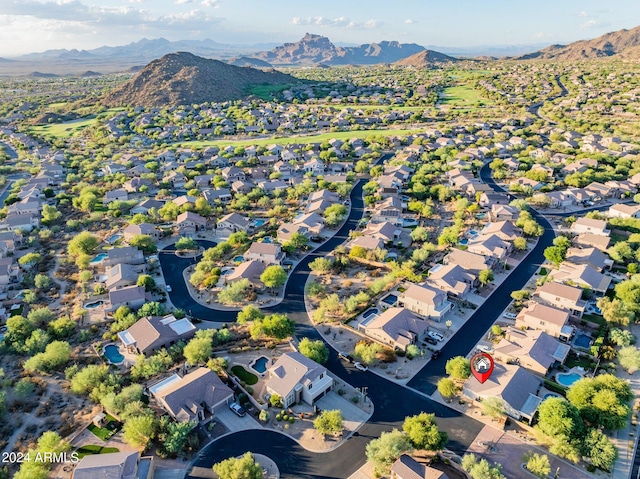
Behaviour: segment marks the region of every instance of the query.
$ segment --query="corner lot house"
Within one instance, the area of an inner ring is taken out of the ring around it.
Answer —
[[[500,398],[504,401],[505,413],[516,420],[524,418],[531,422],[536,411],[542,400],[537,394],[541,384],[540,379],[523,368],[515,365],[496,363],[492,374],[486,382],[481,383],[473,378],[466,381],[463,387],[463,394],[473,400],[481,400],[492,396]]]
[[[608,222],[601,220],[591,218],[581,217],[574,222],[571,227],[571,233],[577,234],[590,233],[605,236],[610,236],[610,230],[606,228]]]
[[[608,211],[608,216],[614,218],[612,217],[629,218],[640,218],[640,205],[635,205],[617,204],[610,207]]]
[[[333,380],[329,375],[324,367],[312,360],[297,352],[290,352],[282,355],[268,371],[267,391],[271,394],[277,394],[282,398],[283,408],[301,401],[311,405],[331,390],[333,386]]]
[[[567,325],[569,317],[569,312],[565,310],[552,307],[538,303],[532,303],[518,314],[515,325],[518,328],[527,328],[541,330],[565,342],[568,341],[574,332],[574,328]]]
[[[366,335],[384,344],[388,345],[393,349],[399,349],[405,352],[408,345],[417,343],[423,339],[428,330],[428,323],[422,318],[405,308],[392,307],[365,325],[360,324],[359,329],[363,331]]]
[[[425,465],[419,463],[414,459],[406,454],[402,454],[391,467],[390,479],[449,479],[449,476],[443,472]]]
[[[514,363],[538,375],[545,376],[549,369],[558,363],[563,364],[567,357],[570,350],[570,346],[559,341],[550,335],[540,330],[524,330],[509,328],[504,338],[499,342],[494,351],[494,359],[507,363]]]
[[[123,452],[104,454],[91,454],[83,457],[74,468],[72,479],[152,479],[154,471],[153,457],[139,458],[139,452]],[[143,461],[150,463],[149,467],[140,467]]]
[[[447,300],[447,294],[442,291],[424,284],[420,285],[415,284],[411,284],[399,298],[399,305],[419,315],[439,322],[453,307],[453,303]]]
[[[196,327],[186,318],[178,320],[172,315],[168,315],[163,317],[155,316],[142,318],[126,330],[118,333],[118,336],[124,347],[132,353],[143,354],[150,354],[164,347],[168,347],[182,340],[190,339],[195,333]]]
[[[152,395],[174,420],[182,422],[186,421],[207,422],[212,418],[216,411],[225,405],[227,401],[233,398],[233,391],[223,383],[214,372],[207,368],[201,367],[181,377],[182,376],[175,374],[149,388]]]
[[[266,264],[280,264],[285,257],[285,253],[281,251],[281,247],[279,244],[271,243],[267,243],[253,242],[244,256],[245,260],[255,260],[260,261]]]

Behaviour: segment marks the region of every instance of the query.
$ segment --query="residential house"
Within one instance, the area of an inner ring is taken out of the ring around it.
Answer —
[[[567,250],[565,260],[570,263],[577,264],[587,264],[601,272],[606,269],[610,269],[613,265],[613,261],[609,256],[598,249],[593,247],[580,248],[572,247]]]
[[[478,204],[482,207],[485,208],[501,205],[508,206],[510,201],[508,196],[502,193],[488,192],[483,192],[480,196]]]
[[[562,190],[560,191],[553,191],[546,194],[547,197],[550,201],[550,208],[564,208],[568,207],[577,202],[577,198],[571,191],[567,190]]]
[[[10,213],[0,223],[0,231],[14,231],[21,232],[19,231],[29,232],[40,226],[40,219],[39,215],[33,215]]]
[[[489,219],[494,222],[509,221],[515,222],[519,218],[520,210],[514,207],[507,205],[503,205],[497,204],[495,205],[491,205],[491,209],[489,213]]]
[[[615,204],[609,208],[607,213],[609,217],[614,218],[640,218],[640,205]]]
[[[131,224],[126,227],[123,231],[123,238],[125,242],[129,242],[134,237],[139,235],[143,235],[150,236],[153,240],[158,240],[162,235],[161,231],[152,224],[144,223],[139,224]]]
[[[571,228],[571,232],[577,235],[585,233],[590,233],[605,236],[610,236],[610,231],[607,227],[607,222],[604,220],[600,220],[592,218],[580,217],[572,224]]]
[[[439,264],[429,270],[428,284],[446,292],[447,294],[461,299],[465,297],[472,287],[476,284],[477,277],[460,266],[456,264],[443,265]]]
[[[606,251],[609,247],[610,241],[610,237],[591,233],[583,233],[573,238],[573,243],[583,247],[593,247],[598,249],[601,251]]]
[[[438,322],[453,308],[453,303],[447,300],[447,294],[441,290],[434,288],[423,282],[423,284],[412,284],[400,295],[398,305],[407,309],[419,315]]]
[[[15,261],[15,257],[6,257],[0,259],[0,290],[4,291],[9,284],[21,282],[22,278],[22,274],[19,265]]]
[[[147,295],[143,286],[132,285],[110,291],[108,292],[109,300],[109,304],[108,311],[115,311],[121,306],[126,306],[134,310],[140,308],[143,304],[147,302]]]
[[[576,265],[568,262],[562,262],[558,269],[551,272],[552,279],[557,282],[574,284],[584,288],[588,288],[598,295],[604,295],[611,284],[612,278],[600,272],[587,264]]]
[[[422,317],[418,316],[409,310],[401,307],[393,307],[388,309],[365,325],[361,324],[357,327],[368,336],[394,349],[399,349],[403,351],[411,344],[419,343],[423,339],[427,332],[429,327],[427,322]]]
[[[493,234],[489,235],[481,235],[472,240],[467,243],[467,252],[492,258],[498,261],[504,261],[511,249],[511,244],[503,240],[497,234]]]
[[[446,265],[457,265],[463,268],[464,270],[477,276],[480,271],[491,268],[495,262],[493,258],[454,248],[443,258],[443,263]]]
[[[294,234],[300,234],[306,237],[310,237],[308,228],[302,224],[284,223],[279,226],[276,238],[279,243],[284,244],[290,241]]]
[[[375,204],[371,210],[371,223],[377,223],[388,222],[398,226],[402,226],[403,220],[402,215],[403,209],[401,201],[396,197],[389,197],[382,201]]]
[[[130,451],[101,454],[88,454],[81,458],[73,468],[72,479],[151,479],[154,474],[154,466],[153,457],[146,457],[140,458],[139,451]],[[141,468],[141,462],[150,462],[149,466],[143,465]]]
[[[282,400],[283,407],[288,407],[302,401],[310,405],[314,405],[316,401],[332,390],[333,380],[324,367],[298,352],[288,352],[281,355],[273,366],[269,367],[266,388],[271,395],[277,394]]]
[[[312,159],[304,163],[303,168],[305,172],[309,173],[309,172],[315,175],[320,175],[324,174],[325,169],[325,165],[322,161],[317,158],[312,158]]]
[[[488,223],[480,232],[481,237],[482,236],[495,234],[500,238],[505,241],[512,241],[518,237],[522,237],[522,233],[509,221],[498,221],[496,222]]]
[[[143,252],[136,247],[128,246],[129,247],[113,248],[107,251],[107,256],[103,261],[104,267],[112,266],[125,263],[134,265],[143,264],[145,263]]]
[[[568,344],[560,342],[554,337],[541,330],[525,330],[513,328],[508,328],[505,335],[495,347],[493,353],[495,360],[504,362],[508,364],[516,364],[533,373],[544,377],[551,368],[565,362],[571,348]]]
[[[237,213],[231,213],[226,215],[219,220],[217,224],[217,228],[230,230],[232,232],[237,232],[242,231],[247,232],[251,227],[251,221],[247,218]]]
[[[266,268],[265,263],[257,260],[248,260],[250,261],[245,261],[235,268],[232,273],[223,276],[225,284],[229,284],[241,280],[245,279],[249,280],[251,287],[258,290],[263,288],[264,285],[260,279],[260,277]]]
[[[280,264],[285,257],[285,253],[281,250],[281,246],[275,243],[253,242],[246,253],[244,255],[245,260],[255,260],[260,261],[268,265],[273,264]]]
[[[107,205],[115,201],[127,201],[129,198],[129,194],[124,188],[119,188],[114,190],[110,190],[105,193],[102,202],[103,205]]]
[[[582,317],[586,307],[586,301],[582,299],[583,289],[581,288],[551,281],[547,281],[543,285],[538,287],[533,295],[538,297],[540,301],[560,309],[568,310],[573,316]]]
[[[347,243],[347,247],[350,249],[357,246],[365,249],[369,251],[373,251],[377,249],[384,249],[385,243],[381,238],[372,237],[368,236],[357,236],[351,240]]]
[[[236,181],[246,181],[246,176],[244,171],[237,167],[233,166],[229,166],[221,170],[221,175],[228,183],[232,183]]]
[[[210,205],[214,205],[216,202],[220,202],[224,204],[229,203],[233,198],[231,191],[227,188],[220,188],[216,189],[206,189],[202,191],[202,195],[205,199]]]
[[[419,463],[414,459],[406,454],[402,454],[395,462],[392,466],[390,472],[390,479],[449,479],[446,473]]]
[[[515,326],[524,329],[529,328],[543,331],[565,342],[569,341],[575,332],[574,328],[568,325],[569,315],[569,311],[545,305],[540,303],[533,302],[526,308],[521,310],[517,316]]]
[[[118,333],[118,336],[124,347],[130,352],[134,354],[142,354],[149,355],[163,348],[167,348],[172,345],[180,341],[184,341],[189,339],[195,334],[196,328],[187,318],[177,319],[172,314],[163,317],[157,316],[145,317],[140,319],[126,330]]]
[[[172,200],[171,201],[179,207],[183,207],[188,206],[193,208],[195,206],[197,198],[192,196],[186,195],[182,195],[177,197]]]
[[[251,182],[243,181],[238,180],[240,181],[235,181],[231,184],[231,188],[234,192],[242,194],[245,194],[251,192],[255,185]]]
[[[158,210],[164,206],[165,202],[163,201],[152,199],[147,199],[142,201],[137,205],[133,207],[130,211],[132,215],[139,214],[147,214],[151,208]]]
[[[466,381],[463,387],[463,394],[472,400],[481,400],[491,397],[496,397],[503,400],[506,414],[517,420],[525,419],[530,423],[543,399],[537,396],[542,381],[524,368],[514,365],[496,363],[491,375],[483,384],[473,378]]]
[[[155,385],[151,386],[149,390],[160,406],[176,421],[181,422],[192,421],[203,423],[212,419],[213,415],[233,399],[233,391],[221,381],[211,369],[200,367],[183,376],[175,374]]]
[[[383,241],[385,245],[395,244],[400,238],[402,230],[395,225],[389,222],[383,222],[381,223],[374,223],[368,224],[366,228],[362,232],[363,236],[379,239]]]
[[[178,228],[179,235],[188,236],[195,234],[197,232],[206,230],[208,225],[207,219],[194,212],[187,211],[178,215],[175,222]]]
[[[320,214],[314,213],[309,213],[300,215],[292,220],[292,224],[302,226],[307,229],[310,234],[317,235],[321,234],[322,230],[324,229],[325,223],[325,219]]]
[[[105,283],[106,289],[110,291],[116,289],[136,284],[138,278],[141,272],[142,274],[144,267],[141,265],[118,264],[106,269],[106,276]]]

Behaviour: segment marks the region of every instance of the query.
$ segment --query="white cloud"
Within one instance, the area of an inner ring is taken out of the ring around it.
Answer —
[[[588,17],[589,15],[586,11],[582,11],[577,15],[580,17]]]
[[[601,22],[598,21],[594,19],[590,19],[580,25],[580,28],[585,29],[589,29],[596,28],[602,26]]]
[[[533,35],[533,38],[538,39],[544,39],[552,37],[552,34],[542,31],[538,32]]]
[[[416,20],[412,19],[406,19],[404,22],[404,23],[409,25],[414,24],[418,23],[417,22]]]
[[[321,16],[315,16],[311,17],[294,17],[291,22],[292,24],[297,25],[323,26],[336,28],[351,29],[373,29],[378,27],[383,24],[381,21],[372,19],[364,22],[353,21],[346,17],[329,18]]]
[[[208,7],[217,8],[219,7],[219,1],[217,0],[202,0],[200,4],[204,7]]]

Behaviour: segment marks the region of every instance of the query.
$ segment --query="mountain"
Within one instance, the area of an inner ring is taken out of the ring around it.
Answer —
[[[409,66],[417,68],[429,68],[441,63],[454,62],[459,61],[455,58],[432,50],[424,50],[408,57],[397,61],[393,64],[401,66]]]
[[[244,56],[234,58],[227,61],[230,65],[241,67],[266,68],[272,68],[271,64],[265,61],[255,58]]]
[[[563,60],[572,61],[608,57],[612,57],[622,59],[640,59],[640,26],[629,30],[625,29],[605,34],[595,39],[578,41],[567,45],[552,45],[541,50],[531,53],[519,56],[514,58],[522,60],[539,59]]]
[[[385,41],[378,43],[363,44],[358,46],[335,46],[327,37],[308,33],[300,40],[293,43],[286,43],[271,50],[253,55],[253,57],[260,59],[274,65],[315,65],[321,63],[328,65],[363,64],[390,63],[409,56],[425,49],[417,44],[404,44],[394,41]]]
[[[264,71],[246,67],[238,67],[215,60],[207,59],[185,52],[179,52],[166,55],[148,64],[131,80],[105,96],[104,104],[108,106],[170,106],[208,102],[218,102],[243,98],[249,94],[252,87],[263,85],[281,85],[299,82],[294,77],[274,71]]]

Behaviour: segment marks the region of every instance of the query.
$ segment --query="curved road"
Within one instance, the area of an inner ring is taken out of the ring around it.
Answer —
[[[442,350],[441,358],[428,364],[411,381],[408,389],[370,372],[361,372],[339,360],[333,348],[326,367],[339,377],[356,387],[368,386],[368,396],[375,405],[375,412],[368,422],[336,450],[320,454],[308,452],[290,438],[276,432],[264,430],[254,430],[235,433],[211,444],[200,452],[193,466],[208,468],[223,459],[242,454],[248,450],[269,456],[275,460],[283,478],[346,478],[364,463],[366,445],[371,439],[379,437],[382,432],[400,427],[405,417],[423,411],[435,414],[440,429],[449,433],[448,449],[463,454],[482,428],[483,424],[426,397],[434,391],[437,380],[444,375],[444,364],[450,357],[467,354],[509,303],[511,291],[522,287],[535,271],[543,259],[542,252],[553,240],[554,234],[550,224],[537,213],[531,212],[545,228],[545,233],[529,256],[512,272],[508,283],[503,283],[486,303],[478,309]],[[350,196],[352,207],[348,219],[335,236],[306,257],[295,267],[285,289],[285,299],[279,304],[268,309],[273,312],[287,313],[296,323],[296,335],[317,339],[323,339],[308,318],[304,303],[304,287],[309,271],[309,263],[319,256],[324,256],[346,240],[364,214],[361,180],[353,189]],[[237,312],[212,310],[192,300],[183,279],[182,270],[196,260],[179,258],[172,253],[160,253],[159,257],[164,276],[172,286],[171,300],[173,304],[202,319],[225,322],[234,322]],[[497,191],[502,189],[491,180],[489,168],[483,168],[480,177]],[[211,242],[200,242],[206,247]]]
[[[559,75],[555,75],[555,79],[561,90],[561,93],[544,101],[535,103],[529,106],[527,109],[528,112],[542,119],[552,125],[558,124],[556,122],[545,116],[540,113],[539,111],[541,107],[544,103],[548,101],[552,101],[558,98],[565,96],[569,93],[567,89],[561,81]]]

